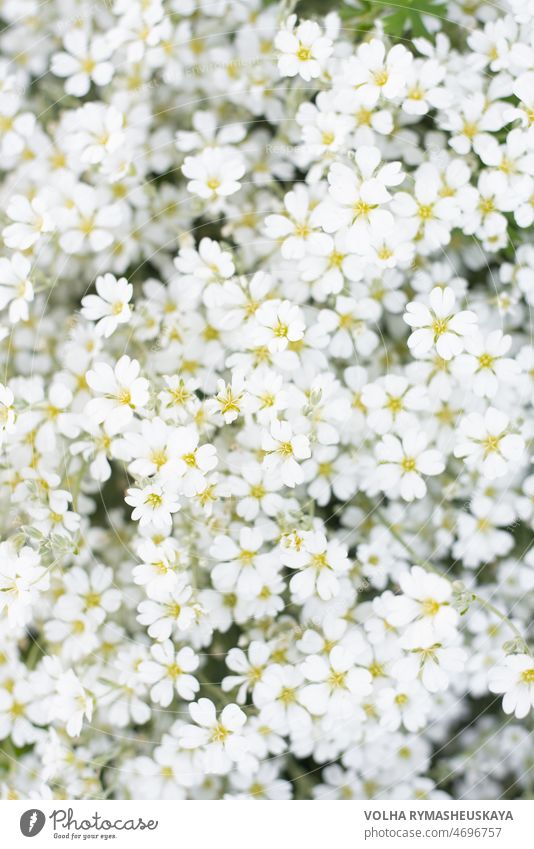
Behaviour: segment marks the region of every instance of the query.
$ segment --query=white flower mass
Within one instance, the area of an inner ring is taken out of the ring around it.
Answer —
[[[0,11],[0,130],[2,211],[0,225],[0,796],[5,799],[533,799],[534,613],[534,351],[530,313],[534,303],[534,14],[532,0],[462,3],[400,3],[242,0],[5,0]]]

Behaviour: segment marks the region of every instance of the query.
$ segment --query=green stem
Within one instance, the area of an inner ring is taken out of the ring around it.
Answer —
[[[41,649],[37,641],[33,639],[32,643],[27,655],[26,660],[26,665],[28,669],[33,670],[37,664],[38,661],[42,655]]]
[[[5,738],[0,745],[0,751],[6,756],[10,769],[13,765],[13,761],[17,761],[18,756],[15,748],[10,738]]]
[[[83,461],[80,468],[74,478],[67,477],[67,484],[72,496],[73,511],[77,512],[77,503],[82,481],[89,464],[89,461]]]
[[[290,780],[294,787],[294,798],[297,800],[313,800],[314,797],[312,792],[314,785],[313,777],[309,773],[303,772],[303,767],[292,756],[288,756],[285,767]]]
[[[528,653],[531,653],[530,649],[524,637],[519,630],[508,617],[506,614],[501,611],[494,605],[477,594],[473,594],[475,602],[495,615],[511,629],[515,635],[524,645]]]

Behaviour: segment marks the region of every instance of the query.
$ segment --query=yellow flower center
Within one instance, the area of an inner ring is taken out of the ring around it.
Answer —
[[[288,457],[293,454],[293,450],[291,442],[284,442],[279,445],[277,452],[284,457]]]
[[[481,368],[491,368],[494,362],[494,358],[490,355],[485,353],[478,358],[479,364]]]
[[[340,672],[336,672],[335,670],[331,670],[328,680],[329,685],[333,688],[345,688],[345,683],[346,673]]]
[[[401,463],[402,470],[407,473],[415,471],[416,466],[416,462],[414,458],[408,457],[404,457]]]
[[[163,502],[162,496],[158,494],[153,492],[148,495],[144,503],[147,504],[154,509],[160,507]]]
[[[299,42],[299,47],[297,51],[296,55],[299,60],[303,62],[311,60],[311,49]]]
[[[381,69],[380,71],[374,72],[372,76],[374,81],[377,86],[382,87],[388,82],[389,77],[388,73],[386,69]]]
[[[440,318],[435,317],[432,323],[432,329],[436,338],[442,335],[447,332],[448,326],[448,319]]]
[[[211,742],[215,742],[222,743],[226,740],[230,733],[228,729],[224,727],[221,723],[217,723],[217,724],[212,731],[210,738]]]
[[[182,674],[182,670],[175,662],[167,666],[167,673],[170,678],[174,680]]]
[[[167,461],[167,457],[166,453],[162,450],[157,450],[152,452],[150,456],[151,461],[158,467],[158,469],[162,467]]]
[[[490,453],[499,451],[500,436],[490,435],[482,442],[485,450],[485,455],[488,455]]]
[[[420,205],[418,211],[418,215],[422,221],[430,220],[433,216],[433,205]]]
[[[287,687],[283,687],[279,695],[279,699],[283,704],[287,705],[292,704],[296,702],[295,689]]]
[[[439,612],[440,605],[436,600],[429,598],[423,601],[421,605],[423,615],[433,617]]]

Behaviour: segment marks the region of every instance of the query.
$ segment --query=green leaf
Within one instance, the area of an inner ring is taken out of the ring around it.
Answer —
[[[383,18],[385,32],[395,37],[400,37],[406,32],[410,32],[412,36],[418,37],[423,36],[430,36],[423,19],[424,15],[444,16],[446,12],[446,5],[438,0],[401,0],[394,4],[383,3],[378,0],[369,0],[377,11],[393,10]]]

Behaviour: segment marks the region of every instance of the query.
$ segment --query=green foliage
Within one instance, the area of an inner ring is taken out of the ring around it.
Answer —
[[[447,4],[441,0],[399,0],[395,4],[385,0],[360,0],[356,3],[339,3],[334,0],[299,0],[294,5],[294,11],[302,18],[324,15],[331,11],[337,11],[343,21],[353,22],[360,31],[370,29],[379,18],[387,34],[395,38],[424,36],[431,39],[423,17],[433,16],[446,19]],[[272,5],[280,0],[263,0],[264,7]]]
[[[349,20],[371,26],[377,19],[381,19],[385,32],[390,36],[400,38],[404,36],[418,37],[422,36],[431,37],[426,25],[424,17],[432,16],[446,19],[447,11],[447,4],[438,0],[399,0],[395,3],[387,2],[387,0],[361,0],[358,6],[343,4],[339,10],[342,20]]]
[[[415,37],[425,36],[429,35],[423,19],[424,15],[446,17],[447,5],[437,0],[399,0],[397,4],[384,3],[379,0],[370,0],[370,4],[377,9],[391,9],[395,10],[386,15],[383,20],[385,31],[390,35],[399,37],[408,32]]]

